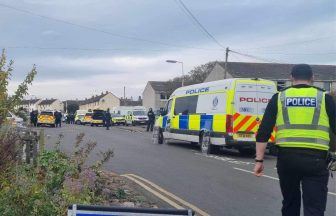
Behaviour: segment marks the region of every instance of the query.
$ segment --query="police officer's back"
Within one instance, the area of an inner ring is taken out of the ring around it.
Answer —
[[[310,66],[306,65],[295,65],[292,70],[293,86],[288,88],[273,96],[266,109],[263,120],[259,128],[257,136],[257,152],[255,170],[255,175],[260,176],[263,174],[263,161],[265,149],[274,127],[276,127],[276,144],[279,150],[277,163],[277,167],[283,199],[282,215],[287,216],[300,216],[301,194],[301,188],[302,193],[305,216],[320,216],[324,214],[327,199],[329,172],[327,168],[327,160],[328,150],[335,151],[335,143],[330,143],[330,132],[335,134],[335,105],[331,96],[326,94],[323,90],[310,85],[313,80],[313,75]]]

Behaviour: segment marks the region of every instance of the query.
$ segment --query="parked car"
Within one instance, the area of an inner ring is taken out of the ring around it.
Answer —
[[[91,126],[104,126],[105,111],[103,110],[93,110],[93,112]]]
[[[37,126],[47,125],[53,127],[57,126],[56,125],[56,119],[54,115],[54,112],[52,111],[42,111],[38,116]]]
[[[7,121],[14,125],[23,125],[24,121],[23,118],[21,118],[17,116],[11,112],[8,112],[6,119],[9,120]]]
[[[112,125],[126,125],[126,121],[124,116],[119,114],[112,114]]]

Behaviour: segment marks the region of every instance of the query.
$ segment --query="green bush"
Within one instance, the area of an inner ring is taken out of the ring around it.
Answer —
[[[83,140],[84,134],[80,134],[77,138],[74,148],[74,153],[70,156],[68,156],[57,149],[55,150],[41,152],[38,157],[38,164],[36,167],[27,164],[13,163],[4,171],[0,173],[0,215],[7,216],[24,216],[36,215],[40,216],[59,215],[66,215],[68,205],[74,203],[89,204],[93,204],[101,202],[103,198],[102,192],[102,185],[99,185],[99,170],[102,164],[107,161],[113,155],[111,150],[102,154],[103,158],[91,167],[84,167],[85,161],[96,145],[93,141],[81,146]]]

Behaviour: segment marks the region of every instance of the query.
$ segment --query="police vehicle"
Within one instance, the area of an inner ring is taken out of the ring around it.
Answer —
[[[88,111],[84,116],[81,124],[86,125],[91,125],[92,121],[93,112],[92,111]]]
[[[105,112],[106,111],[102,110],[96,109],[97,110],[93,110],[92,120],[91,122],[91,126],[104,126]]]
[[[47,125],[52,127],[56,127],[56,119],[54,115],[54,111],[42,111],[38,116],[37,126]]]
[[[75,113],[75,124],[80,125],[82,124],[86,113],[89,111],[85,110],[77,110]]]
[[[146,112],[146,108],[142,106],[120,106],[114,110],[114,112],[124,116],[126,121],[126,125],[133,125],[133,126],[142,124],[146,124],[148,120],[148,117]]]
[[[229,79],[192,85],[176,89],[170,97],[162,114],[156,121],[153,137],[155,141],[159,143],[168,142],[171,140],[180,140],[200,144],[202,152],[213,153],[222,147],[238,149],[242,154],[251,154],[255,152],[255,135],[267,105],[272,96],[276,93],[276,86],[273,81],[257,79],[238,78],[240,79]],[[274,143],[275,139],[274,132],[269,142]]]

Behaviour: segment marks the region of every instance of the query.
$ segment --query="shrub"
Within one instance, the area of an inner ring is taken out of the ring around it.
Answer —
[[[6,172],[3,172],[0,178],[0,215],[6,215],[10,216],[19,215],[37,215],[41,216],[48,215],[65,215],[67,210],[67,206],[72,203],[91,204],[100,203],[103,199],[102,188],[99,177],[100,167],[112,157],[113,151],[109,149],[106,153],[102,153],[102,159],[90,167],[85,166],[85,161],[96,146],[96,142],[88,142],[82,145],[84,134],[79,134],[74,145],[74,151],[72,155],[68,156],[59,150],[62,134],[59,140],[56,144],[55,150],[41,152],[38,158],[38,165],[35,167],[31,165],[15,163],[7,166]]]

